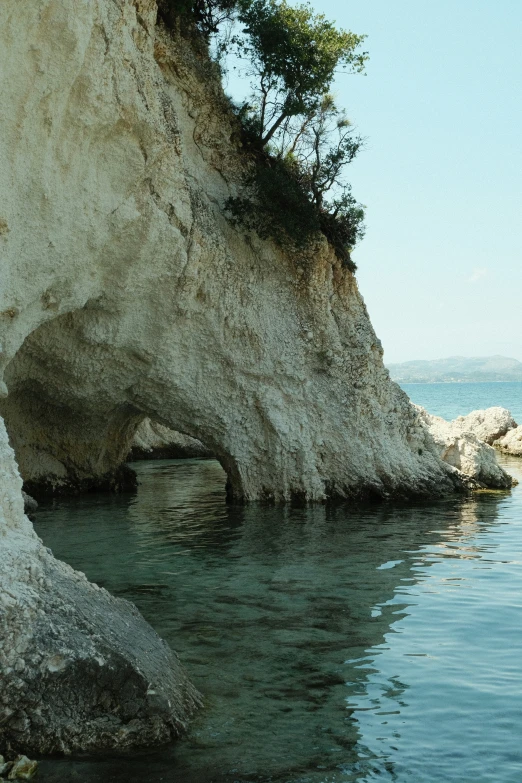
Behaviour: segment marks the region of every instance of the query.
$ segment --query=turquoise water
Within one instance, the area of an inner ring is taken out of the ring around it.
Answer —
[[[484,409],[493,406],[498,406],[510,409],[517,423],[522,424],[522,382],[507,382],[505,383],[447,383],[425,384],[400,384],[412,401],[424,407],[431,413],[450,420],[461,415],[465,415],[473,410]]]
[[[370,781],[405,783],[521,783],[522,771],[522,484],[511,492],[480,493],[470,498],[451,498],[429,503],[365,505],[300,509],[226,506],[223,473],[216,462],[187,461],[136,463],[141,486],[134,497],[93,496],[52,503],[37,513],[36,530],[54,553],[118,595],[131,599],[178,653],[207,702],[186,738],[173,747],[140,754],[43,760],[41,781],[216,783],[366,783]],[[522,480],[522,460],[502,457],[504,465]]]

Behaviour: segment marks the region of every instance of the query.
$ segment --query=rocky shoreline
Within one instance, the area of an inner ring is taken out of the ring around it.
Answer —
[[[0,2],[0,58],[2,105],[0,116],[0,250],[0,544],[0,744],[7,752],[54,753],[150,746],[177,738],[203,701],[176,656],[130,603],[116,598],[58,560],[42,545],[24,511],[23,491],[56,494],[99,490],[122,491],[135,484],[123,464],[145,418],[200,442],[225,468],[231,502],[317,503],[365,498],[384,500],[438,497],[479,487],[509,487],[512,481],[493,459],[487,445],[467,434],[449,435],[442,425],[415,408],[384,367],[382,349],[354,277],[322,235],[308,252],[287,252],[268,240],[233,226],[223,205],[239,191],[247,165],[236,118],[224,94],[217,68],[199,48],[157,24],[156,0],[33,0]]]
[[[33,778],[38,769],[38,763],[24,755],[17,755],[11,760],[5,760],[4,756],[0,754],[0,781],[9,780],[29,780]]]

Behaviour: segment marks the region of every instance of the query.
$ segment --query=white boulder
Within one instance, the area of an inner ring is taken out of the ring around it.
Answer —
[[[483,410],[475,410],[465,416],[460,416],[452,421],[451,425],[454,432],[471,432],[480,440],[485,442],[490,445],[495,441],[503,436],[510,430],[518,426],[509,410],[498,406],[494,406]]]
[[[504,436],[495,441],[493,445],[505,453],[516,456],[522,456],[522,425],[508,431]]]
[[[438,456],[445,462],[470,478],[474,487],[510,488],[514,481],[501,467],[498,463],[494,449],[470,431],[463,428],[458,420],[449,422],[442,418],[430,414],[420,406],[414,405],[419,414],[419,420],[428,430],[433,439]]]

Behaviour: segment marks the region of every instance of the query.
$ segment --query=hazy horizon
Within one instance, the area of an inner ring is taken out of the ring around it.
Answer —
[[[500,358],[513,360],[522,363],[522,360],[512,356],[507,356],[503,354],[486,354],[473,355],[453,354],[451,355],[434,357],[430,359],[426,359],[423,357],[416,357],[402,360],[397,362],[385,360],[385,364],[401,364],[418,361],[428,361],[433,362],[442,361],[450,359],[481,359]]]

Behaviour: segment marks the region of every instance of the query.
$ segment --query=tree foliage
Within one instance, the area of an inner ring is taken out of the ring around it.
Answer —
[[[336,69],[343,68],[358,72],[363,71],[367,53],[357,51],[365,37],[339,30],[321,14],[314,14],[309,5],[293,7],[284,0],[238,0],[240,23],[244,24],[243,35],[233,38],[238,55],[248,62],[254,101],[250,110],[257,115],[259,126],[259,141],[262,146],[268,144],[286,120],[299,115],[308,116],[315,112],[324,94],[329,91]]]
[[[218,56],[231,49],[245,64],[252,91],[250,98],[238,111],[247,148],[251,151],[254,164],[241,196],[229,199],[227,209],[235,222],[255,231],[263,238],[271,237],[283,246],[304,247],[322,230],[340,258],[354,270],[349,251],[364,232],[364,212],[353,196],[344,178],[345,168],[355,157],[363,144],[344,113],[337,108],[329,91],[335,75],[340,70],[350,73],[363,73],[368,54],[360,49],[365,37],[337,29],[324,15],[315,13],[309,5],[292,6],[285,0],[159,0],[159,11],[165,22],[173,28],[179,20],[208,39],[219,31],[224,22],[235,23],[236,32],[213,47]]]
[[[174,28],[177,20],[185,21],[200,31],[206,37],[217,33],[222,23],[233,20],[239,0],[158,0],[158,11],[160,16],[168,26]]]

